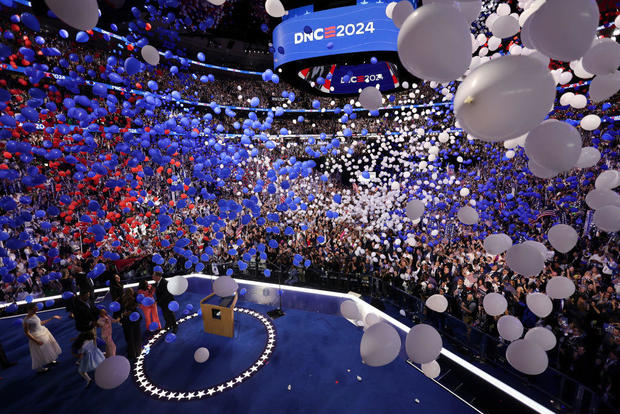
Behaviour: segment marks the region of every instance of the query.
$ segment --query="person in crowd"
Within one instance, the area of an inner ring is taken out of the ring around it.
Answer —
[[[97,320],[97,324],[101,329],[101,336],[104,341],[106,345],[106,349],[105,354],[107,358],[116,355],[116,345],[112,337],[112,324],[120,321],[117,319],[113,319],[107,312],[105,308],[99,309],[99,319]]]
[[[26,308],[27,314],[23,321],[24,332],[29,341],[29,346],[32,363],[32,369],[42,373],[50,370],[46,365],[50,364],[54,365],[62,351],[60,347],[52,334],[44,325],[53,320],[59,320],[63,317],[55,315],[51,318],[41,321],[37,314],[37,306],[33,303],[29,303]]]
[[[82,378],[84,378],[86,382],[86,387],[90,386],[92,380],[88,373],[95,370],[105,359],[105,357],[101,351],[97,346],[95,338],[92,331],[87,331],[80,333],[76,340],[76,344],[75,348],[78,349],[79,363],[78,372]]]
[[[144,301],[141,301],[140,308],[144,315],[146,324],[146,328],[150,331],[155,331],[161,329],[161,325],[160,322],[156,303],[146,306],[144,305]],[[138,294],[143,295],[143,298],[149,298],[154,299],[155,290],[155,286],[150,284],[144,279],[139,282]]]
[[[99,316],[99,310],[90,302],[90,291],[81,291],[78,296],[74,298],[73,305],[73,315],[74,317],[76,330],[80,332],[91,331],[96,335],[96,323]]]
[[[112,301],[120,302],[124,289],[121,279],[120,275],[115,274],[110,282],[110,296]],[[121,312],[119,311],[113,313],[113,318],[119,318]]]
[[[89,292],[89,296],[88,299],[91,305],[94,306],[95,296],[95,292],[93,279],[87,276],[83,269],[83,267],[79,265],[75,265],[73,270],[75,279],[79,289],[80,293]]]
[[[173,295],[168,291],[167,282],[162,276],[162,274],[158,272],[154,272],[153,277],[156,287],[155,291],[157,303],[161,309],[164,316],[165,324],[164,329],[169,330],[176,334],[177,331],[177,322],[174,314],[168,307],[169,303],[174,300]]]
[[[120,322],[122,326],[124,335],[127,345],[127,351],[128,359],[132,361],[136,359],[141,354],[142,344],[141,317],[137,310],[138,310],[138,306],[133,289],[129,288],[125,288],[123,295],[121,298],[121,315]]]

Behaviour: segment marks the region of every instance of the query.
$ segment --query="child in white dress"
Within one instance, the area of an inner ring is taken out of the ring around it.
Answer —
[[[27,305],[27,315],[23,320],[24,331],[29,340],[29,345],[32,362],[32,369],[41,372],[45,372],[49,369],[44,366],[51,363],[56,363],[56,359],[60,355],[62,351],[54,337],[44,325],[54,319],[61,319],[61,316],[56,315],[49,319],[41,321],[36,314],[37,308],[35,304],[32,303]]]

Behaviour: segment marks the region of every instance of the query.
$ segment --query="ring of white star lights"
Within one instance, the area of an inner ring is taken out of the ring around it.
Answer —
[[[264,366],[271,356],[275,348],[276,342],[276,332],[273,323],[265,316],[253,310],[245,308],[234,308],[235,312],[243,313],[258,319],[263,325],[267,332],[267,342],[260,356],[248,369],[236,376],[219,384],[207,388],[186,392],[174,391],[163,389],[152,383],[145,373],[144,364],[145,358],[148,354],[151,347],[155,345],[167,332],[163,330],[154,335],[146,344],[136,362],[133,371],[133,377],[139,389],[144,392],[155,398],[163,400],[195,400],[214,396],[231,389],[239,385],[254,375]],[[180,324],[198,316],[198,312],[179,319],[176,323]]]

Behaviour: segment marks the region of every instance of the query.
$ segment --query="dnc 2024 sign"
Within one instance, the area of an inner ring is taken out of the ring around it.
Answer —
[[[273,33],[274,59],[274,68],[290,62],[324,56],[362,52],[397,51],[398,28],[394,24],[385,14],[386,3],[379,3],[344,7],[296,16],[286,19],[275,28]],[[307,26],[310,30],[304,30]]]

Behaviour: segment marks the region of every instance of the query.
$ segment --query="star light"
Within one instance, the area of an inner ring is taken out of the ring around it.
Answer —
[[[160,331],[153,336],[147,343],[138,357],[134,369],[133,375],[139,389],[157,398],[171,400],[175,399],[179,401],[185,399],[190,400],[213,396],[214,394],[222,392],[229,388],[231,389],[249,378],[263,366],[269,358],[272,353],[275,346],[275,328],[271,321],[259,313],[249,309],[243,308],[235,308],[235,311],[247,314],[259,320],[263,325],[267,332],[267,343],[259,359],[245,372],[226,382],[210,388],[191,392],[174,392],[161,389],[151,383],[144,370],[144,362],[146,357],[149,353],[150,347],[156,343],[167,331]],[[198,316],[198,312],[177,320],[179,324]]]

